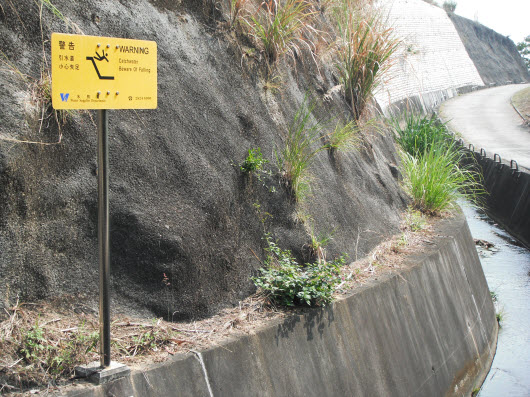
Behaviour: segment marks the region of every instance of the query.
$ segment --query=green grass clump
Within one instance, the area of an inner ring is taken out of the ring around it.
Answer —
[[[433,148],[447,147],[453,139],[445,124],[441,123],[436,119],[432,117],[431,118],[418,116],[412,113],[405,113],[401,120],[396,118],[392,119],[390,123],[394,129],[396,134],[396,141],[405,152],[415,157],[421,156],[424,152],[429,151]],[[405,124],[402,129],[401,124]]]
[[[359,133],[359,129],[355,121],[351,121],[344,124],[339,122],[336,126],[334,130],[326,135],[326,148],[333,150],[345,151],[349,151],[354,149],[358,147],[360,143]]]
[[[289,128],[283,149],[276,153],[278,168],[287,187],[296,201],[302,201],[310,191],[310,184],[311,176],[308,169],[312,160],[317,153],[326,147],[316,143],[322,138],[322,129],[325,127],[321,121],[312,122],[312,112],[315,107],[315,102],[308,102],[307,96],[297,112]]]
[[[390,68],[390,58],[397,49],[399,40],[394,37],[392,29],[385,27],[386,23],[380,11],[373,8],[360,9],[354,2],[343,0],[335,10],[338,33],[338,37],[336,49],[338,57],[336,65],[340,82],[344,90],[345,99],[350,103],[355,119],[360,119],[365,107],[381,80],[381,76]]]
[[[310,48],[312,43],[303,36],[304,31],[316,31],[312,25],[312,21],[315,11],[310,1],[306,0],[267,0],[262,2],[257,12],[244,20],[249,28],[250,34],[257,42],[261,47],[269,63],[275,63],[282,55],[287,54],[294,57],[295,52],[299,51],[299,45],[302,44]]]
[[[470,199],[474,201],[482,191],[479,174],[470,168],[459,165],[463,154],[452,145],[445,147],[432,148],[415,157],[405,152],[401,156],[405,190],[411,195],[414,207],[424,213],[437,214],[455,207],[458,199]]]
[[[402,150],[401,155],[401,170],[404,177],[404,188],[412,197],[413,207],[425,213],[435,215],[451,209],[456,206],[459,199],[467,200],[476,204],[484,191],[481,184],[481,176],[474,168],[474,162],[465,161],[466,153],[455,143],[452,136],[445,125],[433,117],[429,118],[406,113],[404,117],[405,128],[401,127],[400,120],[393,118],[390,123],[395,131],[395,138]]]
[[[340,273],[340,267],[344,265],[345,259],[344,255],[335,261],[327,262],[319,262],[302,266],[297,263],[289,250],[281,250],[267,233],[266,240],[269,246],[266,250],[268,254],[265,263],[268,267],[260,269],[261,275],[252,279],[255,285],[267,294],[274,303],[287,306],[303,305],[312,306],[324,305],[332,301],[332,295],[341,280]]]

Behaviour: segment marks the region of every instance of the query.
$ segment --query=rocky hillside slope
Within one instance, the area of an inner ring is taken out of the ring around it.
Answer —
[[[451,13],[448,14],[456,29],[469,55],[483,80],[486,85],[494,84],[501,85],[513,83],[530,82],[530,75],[513,41],[508,37],[504,36],[481,24]]]
[[[50,33],[59,32],[153,40],[158,43],[158,109],[146,111],[110,111],[110,174],[112,287],[117,308],[138,314],[168,316],[176,320],[212,314],[222,304],[235,303],[255,290],[250,278],[262,265],[264,232],[271,232],[283,248],[291,249],[299,260],[309,260],[309,229],[316,233],[334,232],[327,257],[347,252],[351,258],[364,255],[385,237],[397,231],[400,214],[407,202],[398,187],[395,152],[392,140],[383,132],[365,131],[358,149],[349,153],[320,151],[312,164],[312,195],[301,205],[292,199],[275,166],[275,152],[283,147],[287,130],[307,94],[318,104],[312,118],[342,120],[351,117],[349,107],[337,93],[324,102],[324,94],[336,85],[333,69],[302,54],[282,65],[280,78],[267,78],[265,63],[248,38],[239,38],[227,29],[226,15],[206,1],[135,0],[131,1],[55,0],[56,9],[45,6],[47,2],[21,0],[3,2],[0,12],[0,103],[0,305],[8,305],[17,300],[29,301],[60,294],[82,294],[88,303],[96,300],[98,273],[96,222],[96,131],[94,111],[72,112],[56,117],[45,98],[49,85],[45,84],[50,65]],[[259,147],[269,163],[270,175],[261,180],[244,175],[238,167],[250,149]]]
[[[285,145],[287,132],[306,96],[317,105],[309,121],[328,120],[326,129],[331,132],[338,122],[352,119],[351,109],[337,89],[337,71],[326,49],[333,38],[314,47],[323,57],[312,58],[302,46],[269,70],[263,55],[248,36],[230,29],[228,1],[196,0],[68,1],[7,0],[0,3],[0,249],[0,306],[62,294],[80,294],[90,305],[96,301],[98,288],[96,162],[96,113],[90,110],[55,114],[49,103],[50,34],[58,32],[152,40],[158,43],[158,109],[141,111],[110,111],[110,174],[112,287],[118,310],[185,320],[214,313],[221,305],[234,304],[255,290],[250,278],[262,265],[265,233],[271,233],[284,249],[291,249],[299,261],[311,260],[310,235],[334,234],[327,250],[328,258],[347,252],[352,260],[365,254],[381,240],[398,230],[399,215],[408,202],[399,188],[396,153],[389,133],[377,128],[364,129],[357,149],[349,152],[322,150],[314,157],[310,170],[312,194],[302,203],[295,201],[276,165],[276,155]],[[446,97],[446,90],[474,84],[523,80],[509,40],[455,16],[451,17],[479,74],[466,55],[443,11],[419,1],[404,2],[418,12],[404,12],[413,19],[394,24],[406,33],[395,66],[400,69],[399,79],[386,81],[387,89],[379,99],[381,107],[404,97],[427,93],[432,104]],[[260,179],[244,174],[239,167],[250,149],[260,148],[271,172]],[[429,59],[448,58],[435,52],[440,47],[448,54],[463,54],[455,60],[461,66],[447,65],[441,68]],[[437,25],[444,35],[424,36],[421,31]],[[324,27],[329,21],[329,14],[321,7],[317,18]],[[417,23],[424,13],[431,24]],[[491,57],[482,62],[479,53]],[[443,42],[431,45],[429,38]]]

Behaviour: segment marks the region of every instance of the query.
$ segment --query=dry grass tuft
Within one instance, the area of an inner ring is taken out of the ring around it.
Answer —
[[[62,297],[48,303],[42,302],[30,304],[17,302],[13,307],[6,309],[0,327],[0,392],[5,393],[45,385],[59,385],[72,378],[75,366],[98,360],[99,330],[98,319],[95,311],[79,303],[72,297]],[[150,355],[162,350],[171,352],[181,342],[177,337],[178,333],[168,324],[159,320],[151,322],[135,322],[125,318],[114,320],[112,326],[113,359],[125,362],[132,361],[135,357]]]

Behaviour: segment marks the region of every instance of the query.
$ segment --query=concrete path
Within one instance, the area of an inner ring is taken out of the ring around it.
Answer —
[[[516,160],[519,165],[530,169],[530,128],[523,125],[523,121],[513,108],[509,100],[516,92],[530,86],[530,84],[518,84],[481,90],[450,99],[441,106],[440,115],[444,121],[449,120],[449,127],[455,132],[460,133],[466,143],[472,143],[477,151],[484,147],[488,157],[493,157],[494,153],[499,154],[503,161],[509,162],[511,159]]]

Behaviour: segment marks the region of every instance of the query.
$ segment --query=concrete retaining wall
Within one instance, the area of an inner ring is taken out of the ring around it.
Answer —
[[[484,181],[484,186],[488,194],[486,198],[486,204],[485,208],[488,215],[501,224],[515,237],[521,241],[526,247],[530,249],[530,171],[524,168],[519,169],[519,171],[512,170],[509,163],[502,162],[496,161],[486,156],[482,156],[477,152],[472,152],[480,165]]]
[[[466,50],[455,27],[444,10],[438,7],[432,6],[421,0],[397,0],[392,2],[389,11],[389,23],[394,29],[395,35],[402,40],[402,44],[393,58],[393,64],[387,76],[375,96],[379,105],[384,111],[389,105],[407,98],[417,96],[425,110],[429,110],[444,100],[456,95],[458,88],[468,86],[483,86],[484,84],[476,68]]]
[[[418,396],[469,395],[477,380],[486,375],[495,350],[497,326],[494,309],[487,284],[465,219],[460,213],[456,218],[440,222],[432,248],[420,255],[410,258],[410,263],[397,273],[384,275],[358,289],[350,296],[324,309],[307,310],[303,315],[295,315],[271,325],[255,334],[234,340],[196,355],[181,356],[169,362],[134,372],[129,377],[104,386],[83,388],[78,386],[67,394],[72,397],[125,396],[338,396]]]

